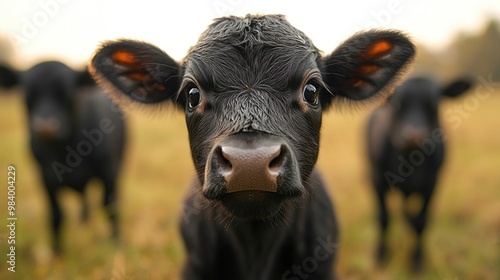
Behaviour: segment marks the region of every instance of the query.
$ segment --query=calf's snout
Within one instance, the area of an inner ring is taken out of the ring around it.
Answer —
[[[205,195],[209,198],[217,199],[224,194],[247,191],[260,191],[264,192],[277,193],[281,182],[287,170],[293,167],[292,160],[292,155],[289,147],[285,141],[279,137],[272,135],[260,133],[247,132],[243,132],[229,136],[216,144],[209,155],[206,168],[205,177]]]
[[[32,121],[32,127],[34,132],[38,138],[46,140],[50,139],[55,138],[60,128],[60,123],[57,119],[53,118],[34,117]]]
[[[401,149],[415,149],[419,147],[418,144],[430,137],[431,130],[429,126],[418,126],[411,124],[403,124],[399,129],[392,132],[391,139],[392,143],[396,148]]]
[[[248,147],[248,145],[238,145],[238,143],[228,143],[219,146],[216,153],[217,160],[221,162],[221,173],[226,183],[228,193],[240,191],[255,190],[273,192],[277,192],[277,179],[280,175],[280,170],[287,153],[287,147],[282,143],[271,143],[256,147]]]

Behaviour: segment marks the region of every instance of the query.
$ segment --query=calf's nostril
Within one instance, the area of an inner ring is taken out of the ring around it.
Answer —
[[[270,161],[269,165],[269,169],[274,172],[277,172],[283,164],[285,159],[288,152],[288,151],[285,145],[281,145],[279,150],[278,151],[274,153],[275,157]]]
[[[225,171],[225,172],[229,172],[232,170],[233,166],[230,159],[231,159],[231,156],[224,152],[224,149],[220,146],[218,146],[215,151],[215,152],[217,163],[221,169]]]

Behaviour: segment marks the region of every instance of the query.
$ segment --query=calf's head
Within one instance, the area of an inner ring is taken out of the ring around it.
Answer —
[[[465,79],[458,79],[444,86],[440,86],[436,81],[428,77],[415,77],[405,81],[402,85],[395,89],[394,93],[390,98],[388,103],[392,112],[391,142],[397,149],[414,149],[423,140],[430,137],[433,130],[439,127],[438,116],[438,106],[442,97],[456,97],[467,91],[471,87],[471,83]]]
[[[31,138],[38,142],[57,143],[67,140],[70,136],[72,132],[72,121],[75,117],[75,107],[74,102],[76,89],[81,86],[94,84],[88,72],[78,72],[59,62],[51,61],[38,64],[26,71],[17,71],[5,65],[0,65],[0,86],[9,87],[20,85],[23,87],[24,94],[27,107],[30,132]]]
[[[120,104],[147,104],[172,103],[185,112],[192,156],[203,195],[238,218],[267,218],[282,212],[293,201],[299,201],[310,193],[309,176],[317,160],[322,112],[338,100],[363,101],[386,97],[396,77],[413,58],[414,47],[404,35],[393,31],[376,31],[357,34],[344,43],[330,55],[323,56],[307,37],[279,15],[249,16],[243,17],[230,17],[218,19],[202,34],[197,44],[192,47],[182,63],[178,63],[158,48],[146,43],[128,40],[106,42],[97,52],[91,63],[92,74]]]

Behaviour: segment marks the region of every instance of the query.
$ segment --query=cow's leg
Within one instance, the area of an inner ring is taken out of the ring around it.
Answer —
[[[112,229],[112,235],[114,239],[118,238],[119,231],[118,224],[118,206],[116,202],[115,184],[104,187],[105,188],[104,205],[111,223]]]
[[[102,178],[104,186],[104,206],[108,215],[109,219],[111,223],[111,231],[113,239],[117,239],[119,234],[118,217],[118,210],[116,190],[116,177],[111,175],[107,175]]]
[[[416,245],[412,257],[412,269],[416,272],[420,271],[423,267],[423,235],[427,222],[429,206],[431,200],[431,196],[435,185],[435,180],[432,180],[431,187],[422,193],[422,206],[420,210],[414,217],[410,219],[410,223],[414,229],[416,233]]]
[[[375,191],[378,204],[378,217],[380,229],[380,233],[377,251],[377,261],[380,263],[386,261],[388,251],[387,246],[387,242],[386,238],[389,219],[386,203],[386,194],[388,187],[386,183],[381,180],[374,180]]]
[[[82,204],[81,221],[85,223],[87,223],[88,222],[90,209],[88,201],[85,195],[85,193],[82,193],[82,197],[81,195],[82,200]]]
[[[57,186],[49,185],[48,187],[46,184],[46,187],[48,194],[50,205],[52,224],[53,247],[56,254],[60,254],[61,250],[61,234],[62,212],[60,206],[57,200]]]

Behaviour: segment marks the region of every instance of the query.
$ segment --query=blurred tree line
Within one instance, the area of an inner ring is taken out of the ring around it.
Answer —
[[[480,76],[487,77],[491,75],[494,81],[500,81],[500,26],[497,20],[491,19],[483,30],[479,33],[473,34],[460,33],[451,44],[443,50],[435,51],[426,48],[422,46],[418,46],[418,53],[414,69],[414,74],[433,74],[443,80],[449,80],[455,77],[462,76],[473,78]]]

